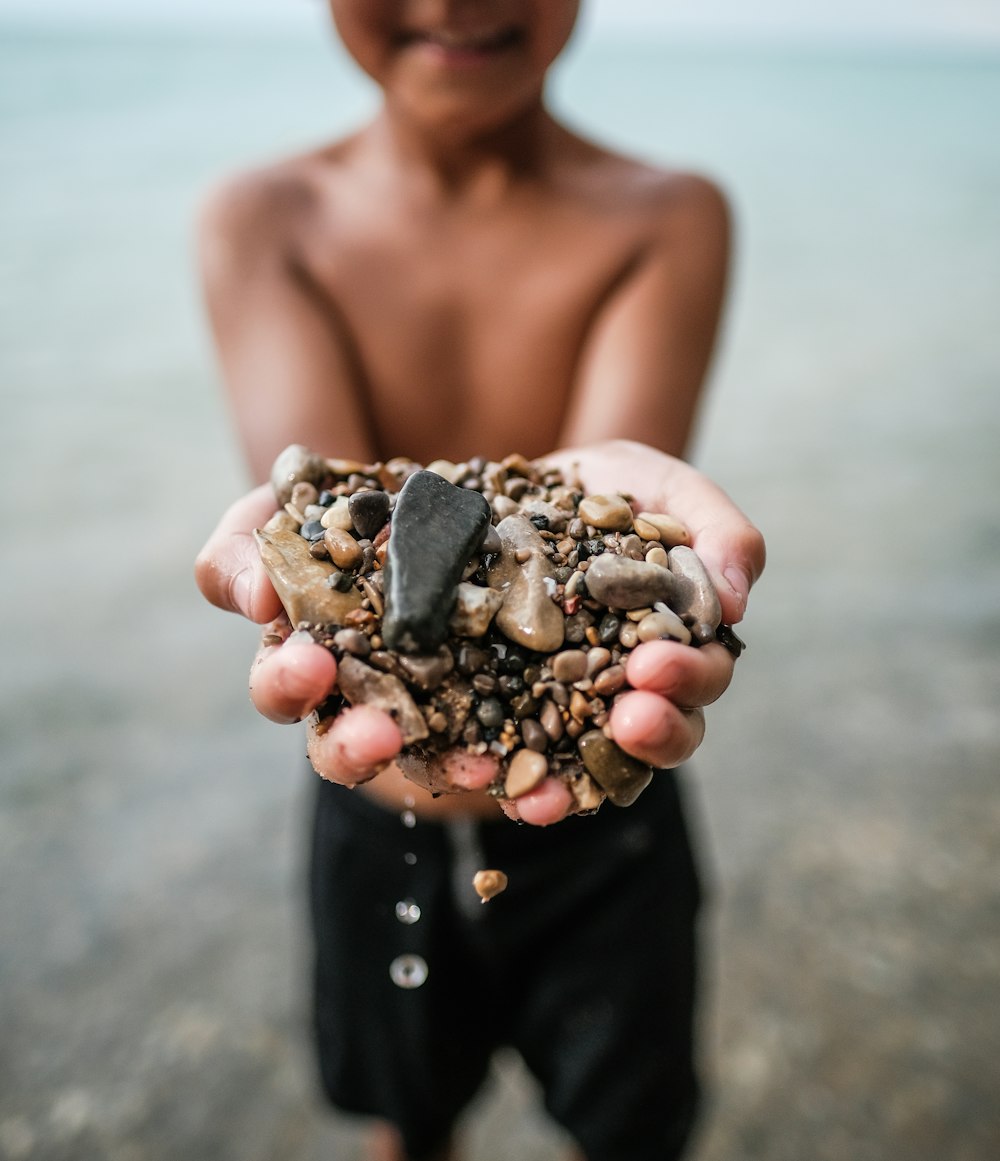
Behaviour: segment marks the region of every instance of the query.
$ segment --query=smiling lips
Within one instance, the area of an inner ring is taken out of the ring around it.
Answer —
[[[445,29],[423,30],[410,33],[405,38],[407,43],[426,47],[445,60],[458,62],[480,60],[497,54],[517,44],[521,38],[519,31],[511,27],[493,28],[469,31]]]

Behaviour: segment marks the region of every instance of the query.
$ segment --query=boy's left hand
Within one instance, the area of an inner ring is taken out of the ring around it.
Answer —
[[[705,729],[703,707],[715,701],[727,688],[734,672],[734,658],[721,644],[713,643],[697,648],[667,640],[646,642],[633,650],[625,668],[632,690],[619,698],[611,711],[610,724],[615,741],[629,753],[655,767],[671,768],[687,760],[701,744]],[[266,522],[275,507],[270,486],[261,486],[230,506],[198,557],[195,572],[201,592],[212,604],[264,625],[280,617],[282,607],[261,563],[251,531]],[[251,700],[259,712],[275,722],[290,723],[306,718],[327,698],[336,681],[337,664],[332,654],[321,646],[295,639],[274,643],[283,633],[269,634],[254,660],[250,679]],[[351,785],[369,780],[400,754],[403,742],[398,728],[388,715],[367,706],[357,706],[341,712],[325,732],[319,733],[315,718],[308,723],[309,758],[321,777]],[[713,515],[704,535],[706,555],[711,557],[715,575],[723,574],[730,591],[719,593],[731,622],[741,619],[751,581],[763,568],[763,543],[745,517],[704,477],[684,464],[684,492]],[[508,814],[535,825],[548,825],[573,812],[574,802],[565,784],[549,777],[534,791],[502,806]],[[493,779],[495,759],[471,758],[459,749],[444,757],[438,773],[443,780],[435,789],[469,790],[483,788]],[[658,468],[669,458],[656,453]],[[681,503],[672,510],[684,519]]]

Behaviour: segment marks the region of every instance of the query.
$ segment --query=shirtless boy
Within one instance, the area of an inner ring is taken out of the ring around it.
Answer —
[[[576,0],[330,0],[336,27],[348,51],[382,89],[382,104],[372,122],[345,139],[229,181],[212,196],[203,214],[200,245],[207,302],[236,425],[254,477],[265,480],[277,451],[296,441],[324,454],[365,460],[501,458],[512,450],[575,467],[590,491],[629,491],[645,506],[683,518],[719,589],[725,621],[738,622],[764,557],[760,535],[717,488],[681,460],[690,439],[723,301],[728,239],[725,199],[706,179],[639,164],[586,141],[553,119],[542,100],[546,74],[573,30]],[[457,793],[434,798],[405,780],[391,761],[401,747],[393,721],[365,706],[346,711],[321,738],[310,731],[309,758],[327,781],[320,783],[313,861],[313,905],[317,946],[317,1029],[323,1082],[336,1105],[380,1118],[372,1155],[393,1159],[453,1157],[452,1124],[483,1078],[494,1046],[515,1044],[543,1086],[547,1106],[590,1161],[641,1161],[679,1156],[693,1120],[696,1087],[692,1062],[693,928],[697,891],[672,769],[692,755],[704,733],[703,707],[723,694],[734,664],[720,644],[691,648],[662,640],[635,649],[627,668],[632,691],[614,707],[610,724],[619,746],[664,770],[634,807],[538,829],[571,813],[570,793],[551,778],[518,802],[517,815],[536,827],[512,828],[481,788],[493,775],[489,760],[456,755],[446,768]],[[198,560],[197,580],[210,601],[265,623],[280,612],[248,534],[274,507],[265,487],[230,508]],[[286,723],[308,716],[336,680],[333,656],[316,646],[292,643],[261,650],[251,676],[252,697],[260,712]],[[508,894],[473,916],[449,878],[469,851],[517,865]],[[423,988],[395,988],[385,967],[402,946],[421,949],[431,968]],[[404,895],[419,898],[424,915],[412,928],[396,922],[392,908]],[[399,817],[412,809],[419,825],[408,833]]]

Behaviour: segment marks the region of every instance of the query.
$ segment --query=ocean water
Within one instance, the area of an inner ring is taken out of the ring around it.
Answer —
[[[710,46],[581,38],[553,77],[552,102],[582,130],[656,161],[709,171],[731,191],[738,230],[732,296],[697,455],[767,533],[771,558],[745,630],[751,646],[699,757],[697,795],[718,889],[711,930],[718,953],[710,1041],[719,1081],[713,1121],[699,1157],[985,1159],[997,1137],[995,1053],[989,1051],[1000,950],[996,940],[1000,666],[1000,392],[1000,56],[953,49]],[[304,784],[288,776],[301,742],[249,712],[243,675],[254,631],[201,605],[190,577],[191,560],[219,512],[244,484],[198,302],[190,239],[199,198],[222,174],[341,133],[367,114],[375,97],[327,36],[35,31],[22,24],[0,34],[0,465],[5,620],[0,775],[0,1157],[353,1158],[348,1130],[323,1118],[312,1103],[300,984],[304,954],[297,908]],[[546,1156],[547,1129],[533,1113],[503,1153],[496,1131],[477,1137],[476,1161]],[[521,1090],[500,1083],[500,1110]],[[870,1094],[892,1095],[883,1117]]]

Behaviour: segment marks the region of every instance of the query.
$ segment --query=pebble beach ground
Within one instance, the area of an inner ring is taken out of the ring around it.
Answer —
[[[749,646],[687,780],[709,882],[703,1022],[711,1098],[693,1161],[988,1161],[1000,1140],[996,1013],[1000,972],[1000,524],[998,518],[1000,184],[998,60],[985,55],[601,48],[584,43],[558,90],[580,120],[627,146],[711,168],[734,190],[741,237],[732,311],[697,456],[768,534],[770,563],[741,632]],[[311,1161],[360,1158],[358,1127],[326,1113],[315,1098],[306,1031],[302,842],[310,782],[300,763],[302,736],[256,719],[246,699],[245,675],[255,631],[199,603],[189,564],[218,512],[242,484],[199,315],[186,248],[196,195],[219,171],[311,138],[364,104],[323,44],[128,40],[63,33],[1,41],[9,234],[0,273],[5,634],[0,707],[0,1158],[58,1161]],[[541,1161],[558,1156],[559,1140],[516,1062],[503,1058],[467,1125],[471,1161]]]

